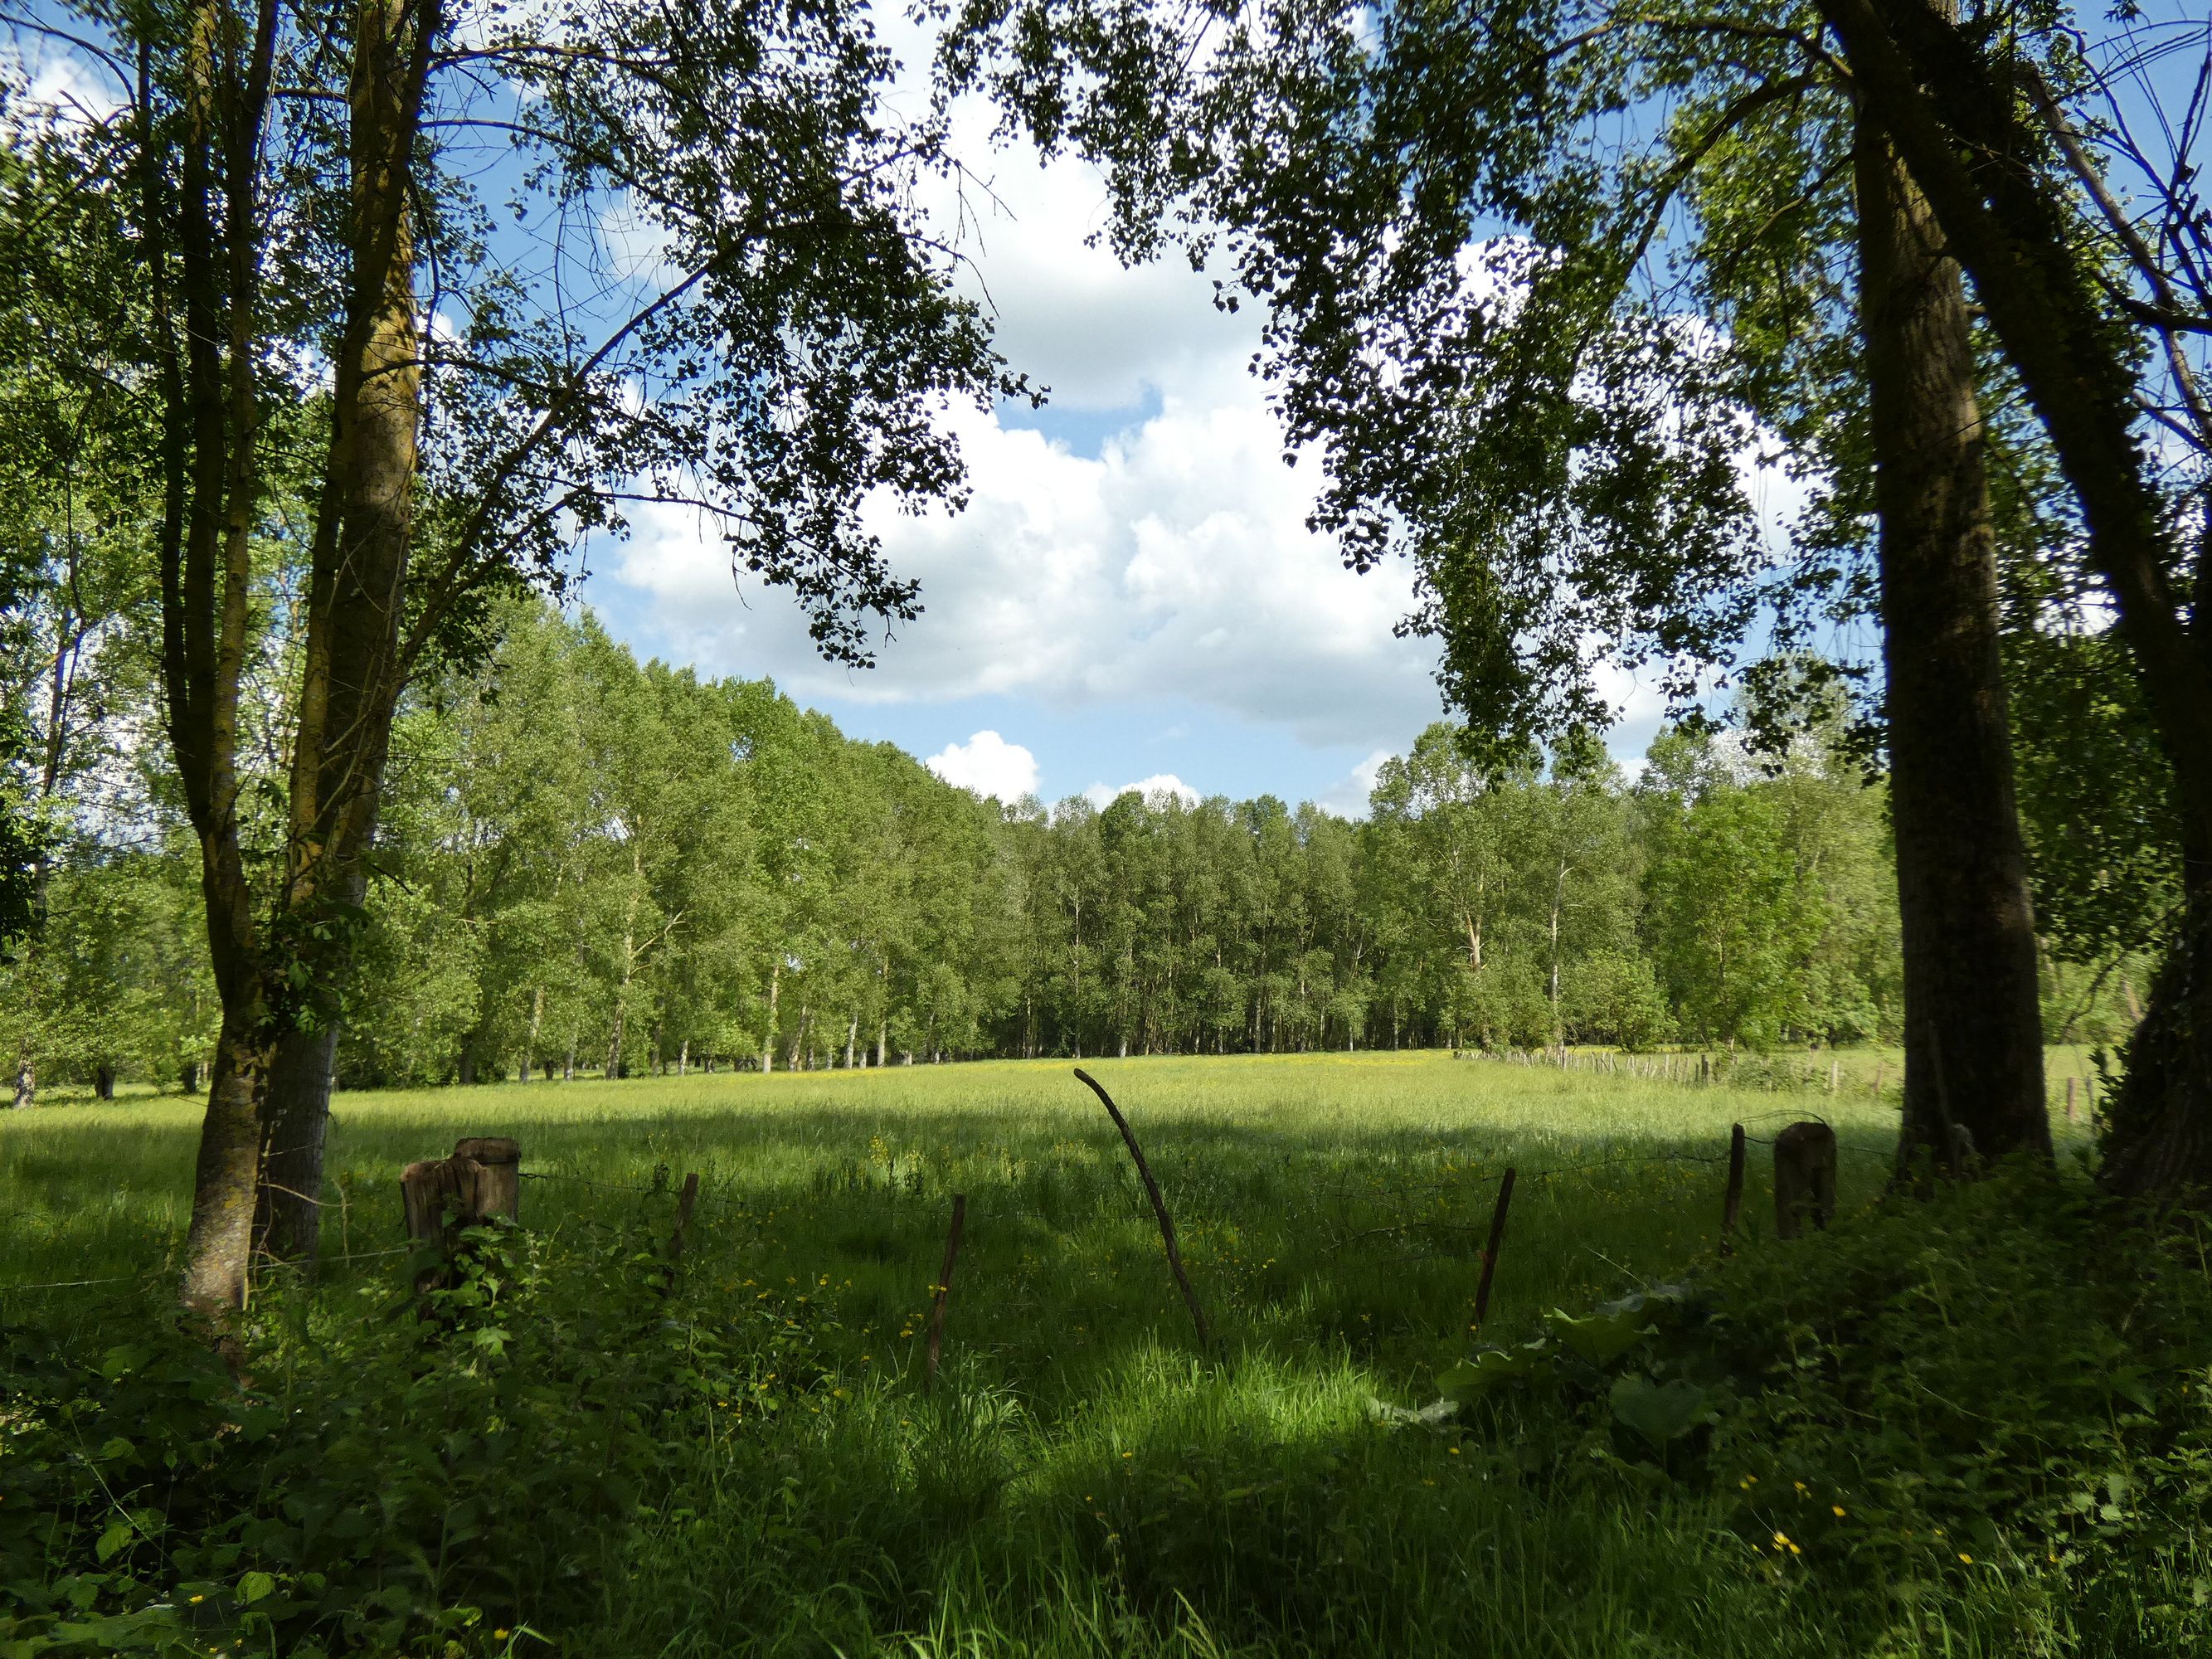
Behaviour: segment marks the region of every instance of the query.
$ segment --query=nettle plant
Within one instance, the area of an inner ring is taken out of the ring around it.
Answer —
[[[250,1335],[251,1370],[237,1378],[204,1343],[137,1320],[131,1341],[102,1347],[21,1328],[0,1330],[6,1502],[0,1504],[0,1573],[15,1609],[0,1620],[0,1653],[9,1658],[120,1651],[197,1656],[230,1647],[305,1656],[333,1651],[493,1654],[560,1631],[591,1605],[640,1505],[670,1502],[697,1466],[700,1438],[746,1433],[800,1395],[827,1392],[836,1382],[816,1344],[836,1322],[830,1310],[771,1295],[708,1316],[690,1302],[659,1243],[665,1228],[641,1217],[547,1235],[495,1222],[463,1232],[450,1285],[416,1297],[410,1261],[342,1297],[264,1300]]]
[[[1795,1244],[1753,1247],[1685,1283],[1651,1285],[1577,1316],[1554,1309],[1532,1340],[1482,1348],[1438,1374],[1443,1398],[1419,1411],[1382,1409],[1386,1422],[1465,1436],[1506,1480],[1621,1481],[1639,1491],[1705,1490],[1719,1500],[1755,1571],[1814,1576],[1838,1597],[1838,1613],[1881,1629],[1952,1597],[2027,1598],[2122,1651],[2179,1651],[2212,1635],[2212,1234],[2198,1215],[2154,1220],[2039,1171],[2005,1169],[1989,1180],[1944,1189],[1929,1204],[1884,1205]]]

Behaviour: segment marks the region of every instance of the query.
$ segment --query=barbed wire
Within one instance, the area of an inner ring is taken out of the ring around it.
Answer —
[[[1310,1189],[1314,1198],[1339,1206],[1382,1203],[1417,1194],[1449,1190],[1476,1198],[1502,1181],[1506,1169],[1513,1168],[1517,1183],[1549,1183],[1602,1170],[1681,1165],[1710,1168],[1729,1164],[1730,1154],[1677,1151],[1613,1154],[1528,1168],[1500,1160],[1473,1181],[1380,1183],[1364,1191],[1341,1188]],[[793,1211],[817,1215],[826,1210],[880,1222],[887,1207],[896,1209],[902,1196],[927,1202],[925,1192],[888,1183],[844,1191],[722,1195],[702,1189],[694,1203],[763,1224]],[[997,1202],[988,1187],[969,1189],[984,1200],[971,1212],[974,1220],[1028,1220],[1058,1229],[1079,1218],[1086,1206],[1080,1196],[1049,1210],[1033,1204]],[[675,1184],[665,1181],[647,1184],[612,1181],[556,1171],[517,1170],[520,1180],[575,1186],[589,1191],[650,1198],[675,1196]],[[152,1284],[167,1276],[162,1272],[0,1285],[0,1297],[127,1284]],[[1331,1248],[1337,1250],[1351,1239],[1413,1230],[1479,1231],[1477,1224],[1414,1217],[1351,1233]],[[421,1247],[410,1243],[381,1249],[320,1255],[316,1265],[337,1265],[411,1254]],[[1131,1220],[1150,1218],[1133,1179],[1111,1189]],[[1837,1138],[1837,1152],[1894,1163],[1895,1150],[1875,1147]],[[301,1271],[307,1262],[272,1260],[258,1264],[258,1271]],[[1209,1214],[1202,1203],[1187,1209],[1187,1224],[1234,1218]],[[1746,1145],[1772,1146],[1774,1139],[1746,1133]],[[1753,1118],[1755,1123],[1792,1114],[1783,1109]],[[1105,1198],[1108,1190],[1098,1188],[1091,1196]]]
[[[164,1268],[139,1273],[74,1280],[0,1285],[0,1296],[53,1290],[82,1288],[123,1284],[152,1285],[167,1279],[171,1270]],[[419,1247],[409,1244],[376,1250],[337,1254],[318,1254],[315,1265],[357,1261],[411,1253]],[[308,1262],[274,1259],[257,1263],[256,1272],[305,1270]]]

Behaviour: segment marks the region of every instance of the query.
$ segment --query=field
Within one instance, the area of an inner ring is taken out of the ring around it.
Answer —
[[[1856,1237],[1887,1175],[1895,1109],[1869,1092],[1874,1056],[1856,1056],[1831,1095],[1823,1058],[1759,1074],[1793,1089],[1684,1083],[1425,1054],[1092,1063],[1129,1116],[1158,1176],[1221,1352],[1202,1356],[1168,1276],[1151,1214],[1112,1126],[1063,1062],[520,1085],[337,1098],[325,1240],[335,1261],[311,1297],[270,1274],[258,1310],[271,1397],[327,1401],[344,1369],[422,1341],[404,1308],[396,1170],[470,1133],[515,1135],[523,1146],[525,1233],[494,1296],[499,1334],[467,1361],[485,1389],[570,1375],[586,1398],[626,1296],[646,1309],[636,1391],[689,1401],[640,1428],[660,1446],[606,1504],[581,1501],[617,1458],[586,1470],[550,1415],[539,1487],[489,1482],[468,1500],[525,1509],[437,1544],[391,1549],[365,1570],[407,1584],[416,1620],[348,1626],[365,1644],[425,1642],[424,1609],[447,1610],[427,1652],[669,1653],[1739,1655],[2072,1651],[2047,1584],[1964,1579],[1934,1539],[1924,1595],[1842,1617],[1820,1562],[1760,1541],[1750,1482],[1619,1455],[1561,1400],[1510,1401],[1449,1432],[1387,1419],[1437,1398],[1438,1374],[1471,1352],[1480,1249],[1503,1168],[1519,1171],[1484,1342],[1514,1345],[1568,1312],[1714,1262],[1730,1123],[1754,1137],[1737,1272],[1753,1290]],[[0,1322],[95,1347],[159,1304],[180,1231],[197,1112],[187,1102],[58,1108],[0,1121],[6,1287]],[[1764,1137],[1807,1115],[1838,1130],[1842,1224],[1829,1239],[1772,1242]],[[500,1394],[472,1424],[449,1376],[444,1467],[519,1467],[520,1408]],[[921,1390],[921,1351],[952,1194],[968,1201],[939,1386]],[[381,1403],[332,1412],[331,1480],[404,1427]],[[686,1172],[701,1176],[700,1206],[665,1307],[652,1261]],[[2054,1120],[2065,1164],[2085,1142],[2055,1105],[2081,1055],[2053,1054]],[[495,1556],[559,1536],[559,1559],[528,1566]],[[405,1358],[400,1394],[428,1375]]]

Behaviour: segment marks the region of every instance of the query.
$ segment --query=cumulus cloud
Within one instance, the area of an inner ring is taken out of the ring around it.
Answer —
[[[1023,745],[1007,743],[997,731],[986,730],[975,732],[966,744],[955,743],[927,758],[924,764],[936,775],[956,787],[965,787],[981,796],[1012,802],[1036,790],[1039,767],[1032,752]]]
[[[1349,818],[1363,818],[1367,815],[1370,797],[1382,766],[1396,755],[1388,748],[1376,748],[1322,796],[1318,804],[1338,816]]]
[[[1082,793],[1093,807],[1102,810],[1121,795],[1133,792],[1150,803],[1164,796],[1176,797],[1187,807],[1195,807],[1201,799],[1199,791],[1172,773],[1160,773],[1127,783],[1117,788],[1095,782]]]
[[[1031,430],[1010,429],[970,410],[953,416],[969,461],[975,499],[960,516],[907,517],[885,507],[871,518],[896,569],[921,578],[927,614],[881,648],[876,671],[854,674],[820,664],[787,598],[733,586],[727,556],[708,528],[682,509],[642,509],[610,574],[644,594],[669,649],[716,672],[774,675],[796,695],[872,702],[939,702],[986,695],[1042,698],[1066,708],[1171,696],[1287,729],[1309,745],[1401,742],[1437,712],[1431,647],[1393,633],[1413,601],[1410,572],[1395,563],[1363,577],[1345,569],[1334,544],[1305,530],[1310,480],[1280,465],[1279,432],[1257,390],[1238,380],[1206,397],[1169,395],[1157,414],[1088,459]]]
[[[1177,259],[1130,271],[1088,239],[1105,223],[1107,192],[1096,170],[1066,157],[1042,166],[1028,149],[992,149],[988,109],[956,110],[956,145],[972,170],[964,184],[929,184],[931,212],[969,259],[960,279],[995,313],[999,343],[1012,366],[1054,390],[1045,418],[949,410],[969,469],[972,503],[962,515],[908,516],[880,502],[868,514],[895,570],[921,580],[926,615],[879,645],[878,668],[860,673],[822,664],[787,595],[735,581],[714,529],[680,507],[641,507],[630,540],[595,562],[641,602],[624,605],[656,649],[715,673],[772,677],[799,698],[925,705],[1000,696],[1071,711],[1174,700],[1290,733],[1302,746],[1352,750],[1404,743],[1438,712],[1432,647],[1393,632],[1413,603],[1410,571],[1395,564],[1362,578],[1345,569],[1336,545],[1304,527],[1320,477],[1316,465],[1283,465],[1281,428],[1246,366],[1258,341],[1255,309],[1229,316],[1214,308],[1212,281]],[[885,19],[886,39],[910,67],[901,94],[919,100],[929,42],[914,26]],[[1115,434],[1078,449],[1052,434],[1054,409],[1078,413],[1086,432]]]

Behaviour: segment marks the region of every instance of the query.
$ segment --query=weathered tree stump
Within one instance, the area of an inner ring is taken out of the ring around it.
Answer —
[[[520,1151],[517,1140],[501,1137],[466,1137],[457,1141],[453,1156],[457,1159],[469,1159],[483,1167],[489,1184],[481,1215],[502,1214],[519,1223]]]
[[[1837,1144],[1833,1129],[1825,1123],[1809,1121],[1791,1124],[1778,1133],[1774,1140],[1774,1189],[1777,1237],[1789,1239],[1799,1237],[1808,1212],[1815,1227],[1824,1230],[1835,1212]]]
[[[417,1269],[415,1286],[419,1296],[451,1285],[453,1279],[453,1261],[462,1230],[480,1223],[494,1211],[488,1207],[497,1193],[497,1183],[489,1169],[472,1158],[456,1157],[444,1159],[418,1161],[405,1166],[401,1179],[406,1225],[410,1241],[431,1255]]]

